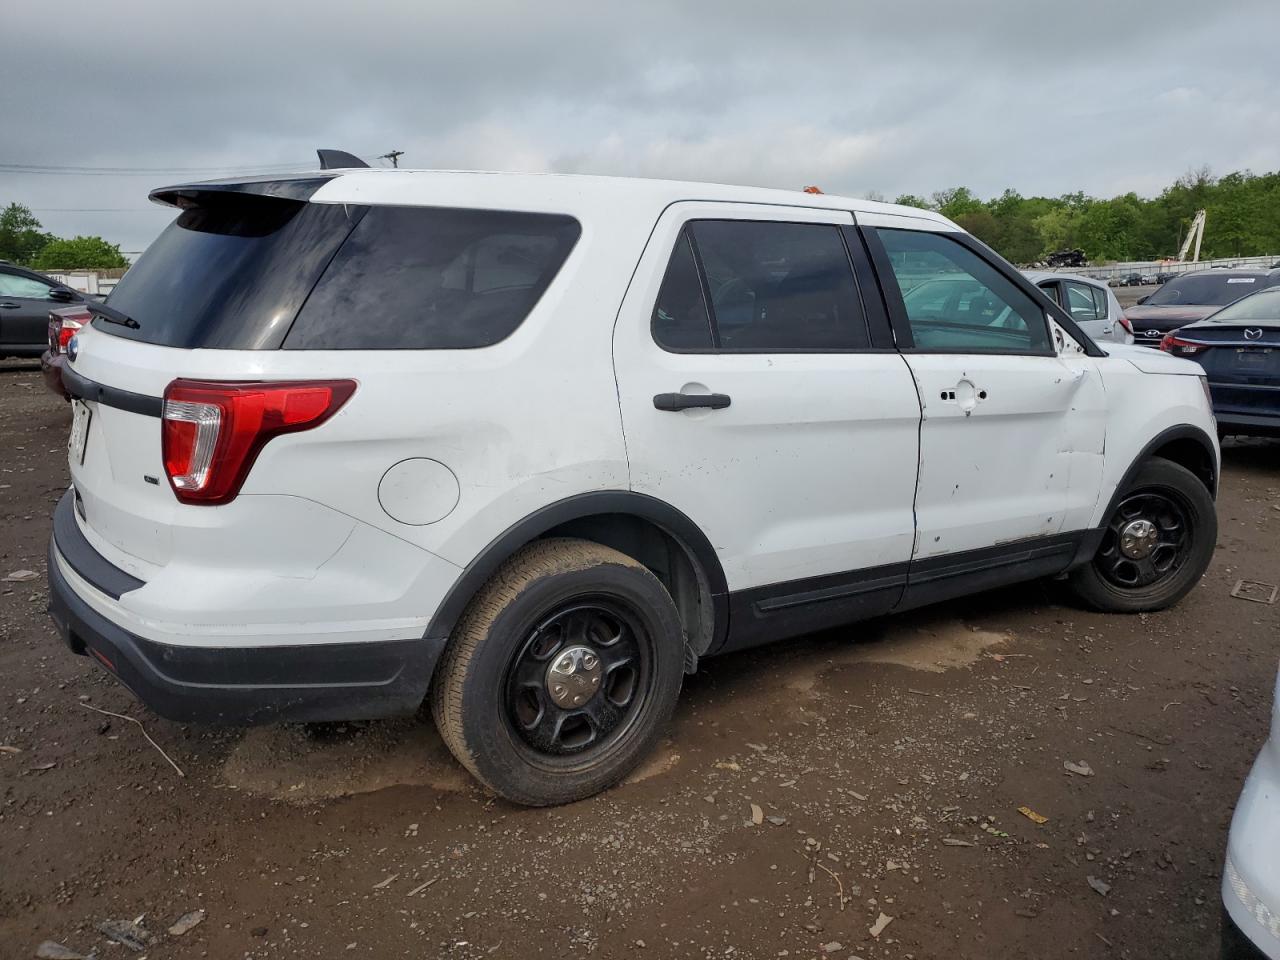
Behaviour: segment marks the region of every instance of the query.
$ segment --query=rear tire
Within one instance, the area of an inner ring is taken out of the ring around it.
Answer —
[[[435,672],[430,697],[432,713],[443,740],[460,763],[497,795],[530,807],[566,803],[592,795],[619,781],[649,753],[674,709],[683,678],[683,634],[677,610],[665,588],[650,571],[626,555],[591,541],[553,538],[528,544],[504,563],[468,606]]]
[[[1165,609],[1180,600],[1196,585],[1209,565],[1216,544],[1217,524],[1214,502],[1203,482],[1189,470],[1169,460],[1153,458],[1142,465],[1106,522],[1108,527],[1098,551],[1090,563],[1072,572],[1068,581],[1074,593],[1090,607],[1105,612],[1137,613]]]

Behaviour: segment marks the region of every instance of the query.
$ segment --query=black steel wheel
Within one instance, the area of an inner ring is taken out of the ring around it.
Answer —
[[[648,693],[647,685],[652,676],[653,643],[636,613],[609,597],[582,597],[561,605],[533,628],[511,662],[506,681],[506,716],[516,737],[541,758],[577,758],[588,751],[607,750],[633,720]]]
[[[1154,458],[1143,464],[1121,495],[1106,522],[1098,550],[1090,563],[1073,572],[1068,581],[1078,596],[1095,609],[1116,612],[1139,612],[1163,609],[1178,601],[1195,586],[1210,562],[1216,541],[1217,525],[1213,499],[1203,482],[1186,468],[1167,460]]]
[[[1194,536],[1190,519],[1191,510],[1184,497],[1173,490],[1140,490],[1122,500],[1109,521],[1102,545],[1093,562],[1102,578],[1122,589],[1147,588],[1175,575],[1190,554]]]
[[[496,794],[525,805],[549,805],[581,799],[618,782],[648,754],[674,707],[684,675],[683,631],[672,599],[654,575],[634,559],[588,540],[537,540],[512,556],[473,600],[450,641],[433,678],[430,700],[438,730],[457,759]]]

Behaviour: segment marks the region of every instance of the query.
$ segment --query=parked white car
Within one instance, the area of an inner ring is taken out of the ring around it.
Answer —
[[[49,564],[53,614],[73,651],[90,654],[162,716],[233,723],[375,717],[414,712],[425,699],[457,758],[498,794],[529,805],[571,801],[615,783],[649,751],[700,658],[1035,577],[1065,577],[1087,604],[1109,611],[1154,610],[1176,602],[1197,583],[1214,549],[1219,450],[1198,365],[1149,350],[1099,347],[1011,266],[936,213],[832,196],[688,183],[566,176],[348,169],[282,179],[186,185],[151,194],[181,212],[96,311],[93,335],[72,340],[63,380],[76,400],[69,453],[73,486],[56,509]],[[959,299],[912,292],[958,279],[970,289]]]
[[[1024,271],[1025,275],[1042,290],[1054,302],[1066,310],[1081,329],[1096,341],[1134,344],[1133,331],[1114,292],[1107,283],[1084,275],[1038,271]]]
[[[1231,824],[1222,887],[1224,908],[1222,960],[1247,960],[1253,958],[1280,960],[1280,680],[1278,676],[1273,706],[1271,731],[1246,781]]]

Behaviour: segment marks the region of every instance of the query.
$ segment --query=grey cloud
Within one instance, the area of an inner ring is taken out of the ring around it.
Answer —
[[[1275,0],[1226,0],[1209,8],[1191,0],[1145,5],[1104,2],[817,2],[784,4],[718,0],[619,4],[484,2],[446,5],[408,2],[331,5],[230,0],[215,5],[148,0],[110,6],[75,0],[59,6],[56,26],[45,8],[27,3],[5,12],[6,57],[0,65],[0,114],[6,122],[0,161],[51,164],[244,168],[254,164],[310,164],[317,146],[339,146],[367,156],[399,146],[410,165],[578,171],[736,181],[797,188],[814,181],[830,191],[895,194],[967,184],[985,196],[1011,185],[1025,193],[1155,191],[1191,166],[1208,163],[1217,171],[1280,168],[1280,111],[1270,102],[1280,76],[1273,40],[1280,18]],[[134,250],[146,244],[169,217],[146,206],[147,189],[185,176],[59,177],[0,173],[0,203],[15,199],[38,209],[47,227],[59,233],[98,232]],[[58,213],[59,208],[127,208],[125,213]]]

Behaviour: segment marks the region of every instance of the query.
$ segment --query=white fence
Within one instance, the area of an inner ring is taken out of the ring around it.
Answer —
[[[1083,274],[1105,280],[1127,277],[1134,272],[1143,275],[1172,274],[1176,275],[1193,271],[1215,268],[1268,269],[1275,265],[1280,265],[1280,255],[1224,258],[1194,262],[1149,261],[1126,262],[1084,267],[1040,268],[1053,269],[1057,272]]]

